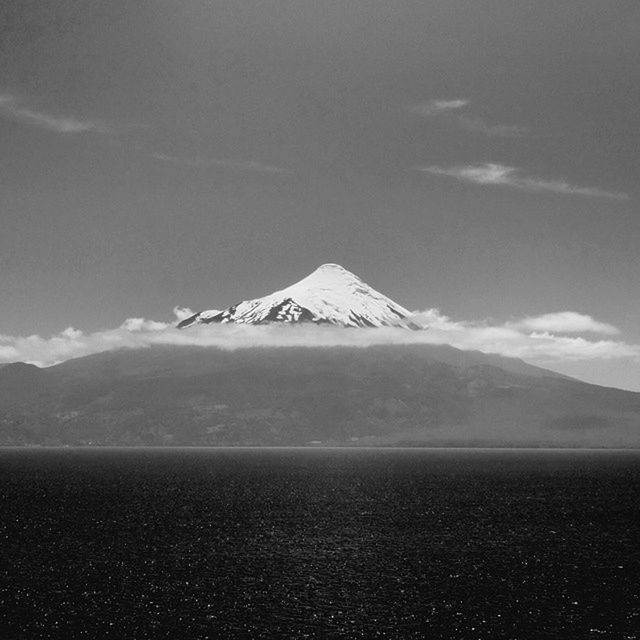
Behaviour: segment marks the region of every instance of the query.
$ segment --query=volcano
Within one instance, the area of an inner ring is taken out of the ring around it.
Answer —
[[[208,310],[197,313],[179,323],[178,328],[184,328],[199,324],[222,323],[262,324],[271,323],[294,323],[307,322],[348,327],[404,327],[412,329],[422,328],[411,322],[411,312],[371,287],[350,271],[337,264],[323,264],[309,275],[294,284],[260,298],[239,302],[224,310]]]

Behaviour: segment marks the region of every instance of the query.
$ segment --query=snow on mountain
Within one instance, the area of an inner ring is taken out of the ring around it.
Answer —
[[[410,321],[411,312],[372,288],[355,275],[337,264],[324,264],[299,282],[261,298],[240,302],[223,311],[209,310],[198,313],[180,322],[177,327],[184,328],[195,324],[226,323],[263,324],[274,322],[310,322],[348,327],[367,327],[400,326],[417,329]]]

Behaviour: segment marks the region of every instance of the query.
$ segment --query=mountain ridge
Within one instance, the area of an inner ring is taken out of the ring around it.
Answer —
[[[145,349],[124,349],[78,358],[42,370],[35,367],[5,367],[0,369],[0,445],[65,445],[298,446],[318,443],[334,446],[505,446],[640,447],[640,394],[583,383],[523,363],[440,345],[375,345],[367,347],[253,347],[231,350],[209,347],[156,345]]]

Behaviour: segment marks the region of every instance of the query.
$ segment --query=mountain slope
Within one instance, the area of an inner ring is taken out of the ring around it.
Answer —
[[[363,348],[347,347],[310,347],[248,348],[233,351],[193,347],[161,347],[96,354],[41,370],[42,375],[16,376],[16,367],[0,371],[0,444],[203,445],[301,445],[308,444],[542,446],[640,446],[640,394],[595,386],[558,376],[515,360],[432,345],[388,345]],[[15,396],[17,376],[24,383],[19,398]]]
[[[261,298],[241,302],[222,311],[212,310],[200,312],[182,321],[178,326],[183,329],[195,324],[228,323],[262,324],[272,322],[310,322],[350,327],[408,326],[409,311],[375,290],[351,272],[336,264],[324,264],[299,282]]]

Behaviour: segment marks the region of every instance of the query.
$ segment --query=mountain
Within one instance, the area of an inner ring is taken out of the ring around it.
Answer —
[[[31,364],[19,362],[0,365],[0,408],[12,405],[18,405],[31,402],[35,398],[40,398],[50,390],[51,377],[48,369],[43,369]]]
[[[185,328],[195,324],[224,323],[264,324],[274,322],[309,322],[347,327],[368,327],[399,326],[420,328],[410,322],[411,312],[372,288],[355,275],[337,264],[324,264],[299,282],[263,297],[238,303],[222,311],[214,310],[202,311],[180,322],[177,327]]]
[[[306,445],[507,446],[640,447],[640,394],[586,384],[509,358],[431,345],[380,345],[368,347],[262,347],[227,350],[216,348],[164,346],[106,352],[72,360],[44,369],[18,364],[0,368],[0,445]]]
[[[18,362],[0,368],[0,445],[331,445],[640,447],[640,394],[589,385],[510,358],[438,345],[386,345],[367,346],[246,347],[233,350],[210,347],[156,345],[142,349],[123,349],[70,360],[46,369]],[[409,311],[378,292],[341,266],[327,263],[297,283],[262,298],[241,302],[223,311],[205,310],[180,323],[180,327],[212,323],[238,323],[251,324],[308,322],[343,327],[348,336],[352,327],[397,326],[414,329]]]

